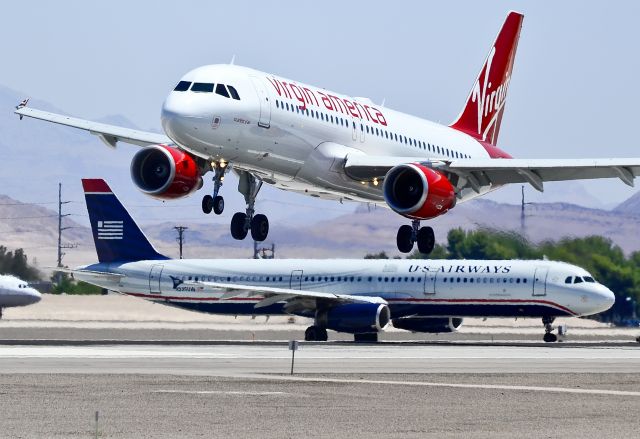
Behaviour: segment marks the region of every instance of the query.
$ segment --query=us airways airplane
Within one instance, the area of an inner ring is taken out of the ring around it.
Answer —
[[[378,334],[392,322],[395,327],[416,332],[450,332],[456,330],[467,316],[496,317],[541,317],[545,328],[544,341],[556,341],[552,323],[556,316],[583,316],[604,311],[614,304],[614,294],[583,269],[564,263],[546,261],[402,260],[279,260],[169,259],[155,250],[103,179],[83,179],[83,186],[99,262],[67,271],[82,280],[111,290],[161,303],[201,312],[233,315],[288,314],[313,318],[315,323],[305,331],[305,341],[327,341],[327,329],[354,334],[355,341],[377,341]]]
[[[237,65],[210,65],[194,69],[183,76],[164,101],[161,114],[161,123],[166,135],[132,130],[51,113],[27,107],[26,99],[14,111],[22,118],[26,116],[87,130],[112,147],[122,141],[143,147],[134,156],[130,168],[133,183],[144,193],[163,200],[184,197],[203,186],[203,174],[213,172],[214,191],[202,198],[202,210],[222,214],[225,204],[220,192],[225,174],[232,168],[239,177],[238,189],[245,198],[247,210],[233,214],[230,232],[235,239],[244,239],[250,230],[253,240],[265,240],[270,229],[267,217],[254,211],[255,200],[263,183],[319,198],[384,204],[412,222],[398,228],[397,245],[400,252],[410,252],[416,243],[421,253],[430,254],[435,243],[432,227],[420,227],[420,222],[444,214],[456,205],[510,183],[528,183],[541,192],[546,181],[617,177],[630,186],[640,171],[640,159],[515,159],[496,146],[512,72],[523,16],[516,12],[510,12],[492,46],[459,116],[447,127],[374,104],[370,99],[349,96]]]
[[[12,275],[0,275],[0,319],[2,316],[2,312],[3,308],[30,305],[39,302],[41,299],[41,294],[35,289],[29,286],[28,283]]]

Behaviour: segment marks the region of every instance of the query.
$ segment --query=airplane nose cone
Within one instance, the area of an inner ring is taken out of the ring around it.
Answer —
[[[615,296],[613,292],[607,288],[605,288],[606,292],[603,292],[603,305],[607,307],[604,309],[608,309],[610,308],[614,305],[615,301]]]
[[[41,293],[34,289],[30,289],[29,294],[29,300],[30,304],[33,304],[38,302],[41,301],[42,297]]]
[[[161,124],[166,135],[178,144],[187,147],[192,146],[196,146],[203,141],[207,131],[209,118],[207,109],[202,102],[199,102],[181,92],[171,92],[163,104],[161,115]]]

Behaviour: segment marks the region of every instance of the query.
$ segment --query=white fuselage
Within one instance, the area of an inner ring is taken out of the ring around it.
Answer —
[[[41,295],[38,291],[31,287],[25,282],[14,276],[4,275],[0,275],[0,308],[22,306],[33,304],[39,302],[41,299]]]
[[[432,161],[491,157],[488,148],[469,135],[455,129],[376,105],[366,98],[354,98],[248,68],[232,65],[212,65],[198,68],[186,74],[181,83],[230,85],[238,92],[240,100],[224,96],[213,91],[172,91],[165,100],[162,111],[162,125],[168,137],[193,154],[210,161],[223,160],[231,162],[236,169],[250,171],[266,182],[284,189],[324,198],[377,202],[383,202],[381,186],[372,181],[361,182],[347,177],[342,167],[346,156],[361,154],[392,157],[417,157]],[[460,202],[491,190],[492,186],[483,186],[476,192],[467,189],[457,195]]]
[[[289,313],[314,317],[307,314],[286,308],[285,301],[263,308],[253,307],[264,298],[248,295],[223,299],[224,290],[197,284],[204,282],[262,286],[353,295],[379,296],[387,301],[393,318],[409,316],[446,316],[450,317],[491,316],[511,317],[578,316],[594,314],[608,309],[614,302],[614,294],[604,286],[595,282],[585,270],[570,264],[546,261],[406,260],[200,260],[167,260],[143,261],[118,264],[96,264],[82,268],[94,272],[105,271],[124,275],[118,280],[105,280],[76,271],[76,277],[112,290],[163,303],[204,312],[226,314],[270,314]]]

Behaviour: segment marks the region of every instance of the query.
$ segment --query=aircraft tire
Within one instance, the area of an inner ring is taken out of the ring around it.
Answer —
[[[215,214],[218,215],[222,214],[224,210],[224,199],[223,197],[219,195],[212,199],[212,207]]]
[[[377,343],[378,341],[378,334],[376,333],[358,333],[354,334],[354,342],[359,343]]]
[[[547,343],[552,343],[557,341],[557,337],[555,334],[551,333],[545,333],[545,334],[543,337],[543,341]]]
[[[245,227],[246,214],[242,212],[238,212],[233,215],[231,222],[231,234],[234,239],[239,240],[243,240],[247,235],[248,231]]]
[[[203,213],[208,214],[210,214],[214,206],[214,201],[212,196],[210,195],[205,195],[202,200],[202,209]]]
[[[262,242],[267,238],[269,230],[269,224],[268,219],[265,215],[261,214],[257,214],[252,218],[251,223],[251,233],[252,237],[255,241]]]
[[[433,229],[430,227],[423,227],[418,230],[417,239],[418,249],[420,253],[429,255],[433,251],[435,244],[435,238]]]
[[[397,238],[397,247],[399,251],[403,253],[408,253],[412,251],[413,245],[413,241],[412,237],[413,231],[412,227],[408,225],[403,225],[398,229]]]

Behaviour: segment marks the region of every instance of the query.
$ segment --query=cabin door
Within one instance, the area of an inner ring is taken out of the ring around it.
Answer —
[[[271,106],[268,93],[264,83],[261,78],[251,76],[250,78],[257,93],[260,107],[260,113],[258,125],[264,128],[270,128],[271,110]]]
[[[152,266],[149,275],[149,290],[150,294],[161,294],[160,284],[161,280],[161,275],[163,268],[163,264],[157,264]]]
[[[429,270],[424,273],[424,295],[432,295],[436,293],[436,281],[439,270],[435,269],[429,268]]]
[[[548,268],[538,267],[535,271],[533,282],[533,291],[532,296],[546,296],[546,282],[548,274]]]
[[[291,272],[290,283],[290,288],[293,289],[300,290],[302,289],[301,284],[302,282],[303,270],[294,270]]]

